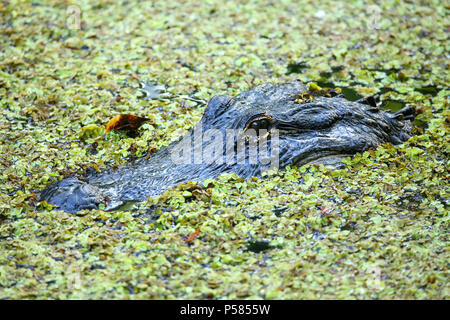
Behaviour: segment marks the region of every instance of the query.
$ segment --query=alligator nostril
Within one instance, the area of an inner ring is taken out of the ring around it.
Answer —
[[[396,112],[393,117],[394,118],[400,121],[405,120],[414,120],[414,119],[416,115],[416,110],[414,107],[408,106],[407,106]]]
[[[377,107],[368,107],[366,110],[369,112],[373,113],[377,113],[381,110]]]

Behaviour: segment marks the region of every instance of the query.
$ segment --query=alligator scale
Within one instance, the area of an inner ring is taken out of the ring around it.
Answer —
[[[111,210],[128,201],[144,201],[150,196],[155,196],[180,183],[215,178],[224,173],[234,173],[246,179],[258,175],[269,167],[270,163],[260,161],[252,162],[248,159],[250,152],[244,152],[241,161],[221,161],[238,150],[239,134],[230,137],[229,133],[233,131],[243,133],[252,129],[259,133],[265,132],[264,136],[255,137],[266,139],[265,147],[269,151],[274,145],[273,133],[277,132],[277,166],[282,168],[288,165],[303,165],[309,163],[338,164],[344,157],[375,148],[382,143],[390,142],[396,145],[405,141],[411,136],[411,122],[414,112],[414,108],[405,108],[393,114],[381,110],[373,104],[361,102],[351,102],[338,95],[333,97],[319,96],[309,99],[298,99],[308,90],[299,82],[282,84],[264,84],[242,93],[233,98],[225,95],[214,96],[209,102],[199,124],[204,132],[213,130],[226,140],[202,139],[200,145],[192,142],[192,158],[198,149],[215,149],[215,161],[174,161],[173,155],[180,147],[182,142],[186,153],[186,138],[181,139],[158,151],[149,159],[141,158],[133,161],[115,170],[111,169],[89,176],[83,181],[71,177],[52,184],[42,192],[41,199],[68,212],[97,208],[100,203],[106,204],[106,210]],[[196,129],[189,131],[189,138]]]

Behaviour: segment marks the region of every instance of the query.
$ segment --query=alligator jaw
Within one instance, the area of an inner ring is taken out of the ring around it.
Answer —
[[[307,164],[321,164],[328,167],[339,168],[343,166],[342,160],[353,155],[349,154],[340,154],[334,153],[336,154],[318,155],[312,155],[305,158],[304,158],[296,163],[297,166],[301,166]]]

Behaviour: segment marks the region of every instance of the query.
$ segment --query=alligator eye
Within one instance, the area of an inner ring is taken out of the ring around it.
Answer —
[[[268,129],[269,125],[270,125],[270,121],[267,119],[263,118],[263,119],[256,120],[250,123],[249,128],[257,130],[264,129]]]

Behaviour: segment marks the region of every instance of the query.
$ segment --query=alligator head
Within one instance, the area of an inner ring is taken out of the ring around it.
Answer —
[[[408,139],[411,133],[411,122],[414,112],[414,108],[405,108],[393,114],[382,111],[374,105],[348,101],[342,97],[329,97],[319,96],[306,101],[298,100],[299,96],[307,89],[299,82],[284,84],[264,84],[242,93],[233,98],[225,95],[215,96],[209,102],[200,123],[183,138],[160,150],[148,160],[143,158],[134,161],[116,170],[108,169],[104,172],[87,177],[87,183],[75,178],[68,178],[47,187],[41,194],[41,199],[58,206],[65,211],[74,212],[83,209],[96,208],[99,203],[106,203],[106,209],[112,209],[127,201],[141,201],[163,192],[179,183],[189,181],[201,181],[217,177],[223,173],[235,173],[245,178],[260,175],[262,171],[274,167],[282,168],[288,165],[300,166],[309,163],[320,163],[328,165],[336,165],[345,157],[374,148],[387,141],[397,145]]]

